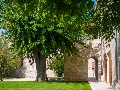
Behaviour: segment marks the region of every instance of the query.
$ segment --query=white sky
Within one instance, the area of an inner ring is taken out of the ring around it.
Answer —
[[[3,30],[4,32],[4,29],[0,29],[0,34],[1,34]]]

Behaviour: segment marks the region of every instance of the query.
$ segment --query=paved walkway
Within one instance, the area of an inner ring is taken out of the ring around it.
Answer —
[[[112,85],[111,87],[108,83],[99,81],[94,78],[89,78],[88,80],[90,85],[92,89],[93,90],[113,90],[112,87]]]

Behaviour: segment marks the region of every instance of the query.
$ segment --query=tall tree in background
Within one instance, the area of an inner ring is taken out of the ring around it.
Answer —
[[[0,26],[5,29],[7,34],[8,38],[11,38],[11,41],[15,51],[19,54],[30,57],[34,57],[35,58],[37,73],[36,81],[45,81],[46,75],[46,59],[50,54],[55,55],[59,54],[57,53],[63,54],[67,53],[72,54],[77,52],[75,47],[74,45],[75,43],[79,43],[85,45],[82,41],[77,39],[78,37],[82,37],[87,39],[89,38],[85,31],[84,30],[88,27],[94,11],[93,8],[93,4],[94,4],[91,0],[85,1],[87,0],[1,0],[0,6],[1,5],[0,15],[1,19]]]

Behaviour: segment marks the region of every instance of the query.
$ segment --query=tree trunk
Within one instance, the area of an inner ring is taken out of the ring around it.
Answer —
[[[0,71],[0,80],[3,81],[2,71],[1,73]]]
[[[45,56],[41,55],[40,55],[39,51],[36,50],[34,53],[36,65],[37,74],[36,79],[36,81],[41,82],[41,81],[45,81],[46,79],[46,60]]]

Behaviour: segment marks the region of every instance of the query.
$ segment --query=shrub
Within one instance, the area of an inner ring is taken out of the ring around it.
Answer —
[[[64,56],[59,56],[55,57],[49,65],[50,70],[54,70],[59,78],[60,77],[61,77],[64,72]]]
[[[1,37],[0,38],[0,80],[3,81],[3,77],[11,70],[15,68],[17,66],[16,62],[17,64],[17,60],[16,59],[12,57],[12,51],[11,53],[8,47],[8,42]]]

